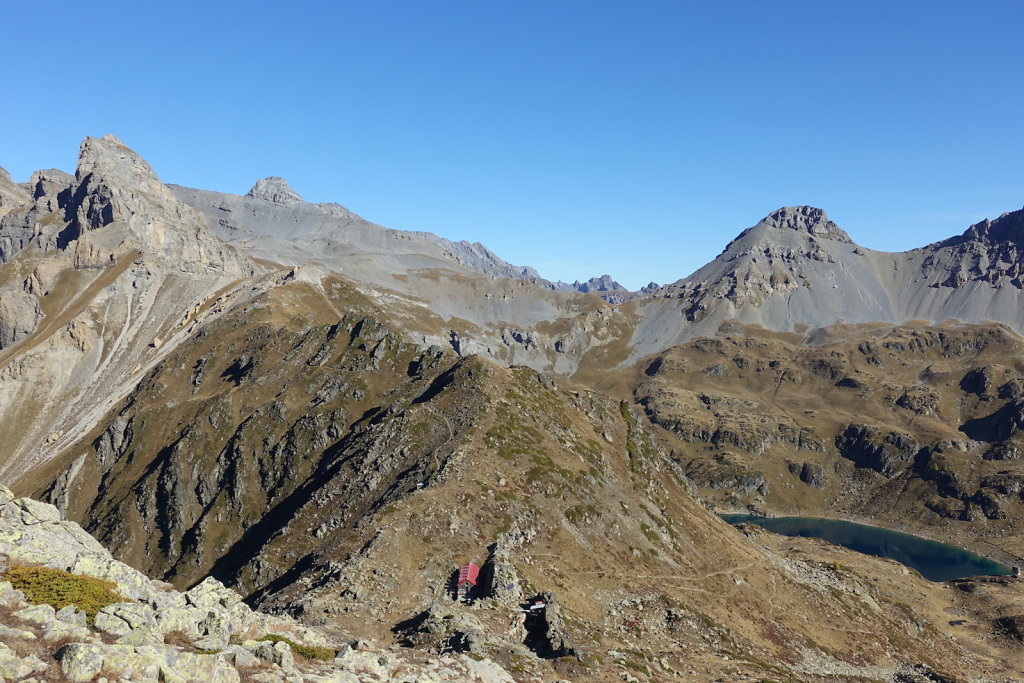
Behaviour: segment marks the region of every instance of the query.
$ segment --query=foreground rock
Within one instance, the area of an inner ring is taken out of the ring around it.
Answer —
[[[483,658],[425,656],[420,653],[373,648],[362,641],[329,640],[321,633],[286,617],[266,615],[249,608],[238,595],[211,577],[182,593],[117,561],[77,524],[63,520],[56,507],[25,498],[16,499],[7,488],[0,487],[0,556],[6,557],[6,567],[43,566],[73,574],[108,580],[124,600],[103,606],[90,618],[73,604],[56,609],[48,604],[33,605],[24,591],[16,590],[10,581],[0,581],[0,680],[66,680],[77,683],[99,680],[129,680],[173,683],[191,681],[305,681],[353,683],[359,681],[512,681],[501,667]]]

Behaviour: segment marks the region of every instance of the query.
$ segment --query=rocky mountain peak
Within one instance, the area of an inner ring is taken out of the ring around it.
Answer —
[[[113,181],[124,181],[162,186],[151,166],[115,136],[108,134],[100,138],[86,137],[81,144],[76,174],[76,179],[80,182],[92,173]],[[142,190],[152,190],[154,187],[143,187]]]
[[[49,239],[60,251],[74,243],[77,267],[98,267],[134,250],[186,272],[201,271],[243,273],[251,272],[251,263],[223,245],[206,227],[202,214],[179,201],[144,159],[114,136],[109,134],[99,138],[87,137],[82,141],[74,180],[68,189],[66,199],[59,202],[64,211],[67,229]],[[37,201],[52,196],[69,179],[59,171],[45,171],[33,176]],[[86,234],[115,224],[115,228],[83,238]]]
[[[302,197],[292,189],[285,179],[277,176],[271,176],[257,181],[247,194],[248,197],[264,200],[284,205],[296,202],[300,202],[304,201]]]
[[[774,228],[790,229],[807,233],[815,237],[852,243],[851,239],[837,224],[830,220],[824,210],[809,206],[799,206],[797,207],[783,207],[773,212],[763,219],[759,224]]]
[[[86,137],[81,144],[70,205],[66,209],[76,231],[95,229],[115,221],[120,221],[138,226],[147,224],[159,215],[171,221],[183,219],[185,206],[179,205],[148,163],[114,136],[108,134],[100,138]]]

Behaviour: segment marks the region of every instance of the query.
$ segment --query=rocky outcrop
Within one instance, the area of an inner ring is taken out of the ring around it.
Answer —
[[[699,487],[742,493],[756,492],[763,497],[769,490],[769,484],[764,473],[738,462],[734,456],[726,453],[720,453],[710,459],[701,458],[692,460],[685,466],[685,473],[689,480]]]
[[[65,590],[71,604],[58,610],[46,603],[34,605],[8,581],[0,581],[0,604],[4,615],[0,621],[0,677],[23,680],[34,675],[53,681],[61,677],[73,683],[85,683],[101,677],[151,683],[205,681],[228,683],[242,680],[356,683],[365,680],[393,680],[400,674],[403,681],[474,680],[502,683],[513,681],[501,667],[485,659],[413,660],[398,651],[375,649],[356,639],[338,642],[287,617],[260,614],[243,603],[240,596],[210,577],[182,594],[117,561],[77,525],[63,520],[55,507],[26,498],[15,499],[8,489],[0,487],[0,555],[8,568],[40,565],[110,581],[125,601],[107,604],[90,619],[74,605],[75,593]],[[20,656],[20,643],[31,641],[39,655]]]
[[[753,401],[705,392],[697,394],[680,390],[666,391],[656,383],[647,383],[638,390],[638,397],[651,421],[675,434],[685,442],[702,442],[719,447],[734,447],[750,453],[763,454],[776,444],[786,444],[798,450],[822,451],[824,447],[812,428],[801,427],[785,414],[778,413]],[[713,366],[706,372],[719,373],[718,366]]]
[[[30,335],[36,328],[43,316],[38,299],[30,294],[23,291],[15,291],[9,293],[0,299],[0,349],[7,347]]]
[[[478,618],[471,613],[460,608],[458,603],[446,601],[432,603],[429,608],[413,619],[396,627],[395,631],[407,646],[439,652],[466,652],[482,654],[490,642],[484,627]]]
[[[260,180],[250,189],[246,196],[251,198],[264,200],[283,205],[291,203],[304,201],[301,196],[292,189],[285,179],[277,176],[272,176]]]
[[[571,644],[570,637],[562,617],[560,607],[555,595],[550,592],[542,592],[536,597],[545,606],[540,610],[536,610],[532,618],[534,623],[530,625],[531,615],[527,613],[527,621],[526,628],[528,632],[526,644],[540,656],[546,658],[574,657],[580,659],[584,656],[583,651]]]
[[[821,209],[809,206],[799,206],[797,207],[783,207],[770,214],[760,223],[770,228],[795,230],[799,232],[803,232],[815,237],[853,243],[846,232],[839,228],[837,224],[830,220],[825,212]]]
[[[821,464],[810,462],[804,462],[802,465],[795,462],[788,462],[787,467],[791,474],[796,476],[804,483],[815,488],[823,488],[827,480],[825,469]]]
[[[8,172],[4,169],[0,167],[0,217],[12,209],[30,203],[30,197],[23,187],[20,186],[12,180]]]
[[[1021,436],[1024,429],[1024,399],[1014,399],[988,415],[967,421],[959,429],[973,440],[988,442],[1004,442]]]
[[[1024,644],[1024,615],[1009,615],[996,618],[995,623],[996,627],[1007,636],[1023,644]]]
[[[836,446],[842,456],[852,461],[859,466],[872,469],[888,477],[892,477],[912,463],[920,445],[908,434],[896,431],[885,431],[879,428],[862,424],[850,424],[836,439]]]

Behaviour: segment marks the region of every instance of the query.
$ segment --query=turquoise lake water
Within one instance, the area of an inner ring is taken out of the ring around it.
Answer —
[[[992,575],[1010,575],[1010,568],[989,559],[950,545],[887,529],[838,520],[816,518],[786,517],[770,518],[739,514],[721,514],[720,518],[731,524],[752,523],[773,532],[789,536],[814,537],[863,553],[892,559],[916,570],[931,581],[944,581],[969,576]]]

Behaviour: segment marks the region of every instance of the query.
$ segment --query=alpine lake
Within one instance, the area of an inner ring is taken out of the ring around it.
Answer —
[[[719,514],[729,524],[751,523],[781,535],[819,538],[861,553],[892,559],[918,571],[926,579],[937,582],[972,576],[990,575],[1005,576],[1011,573],[1010,568],[987,558],[950,545],[893,530],[834,519],[794,517],[765,517],[742,514]]]

